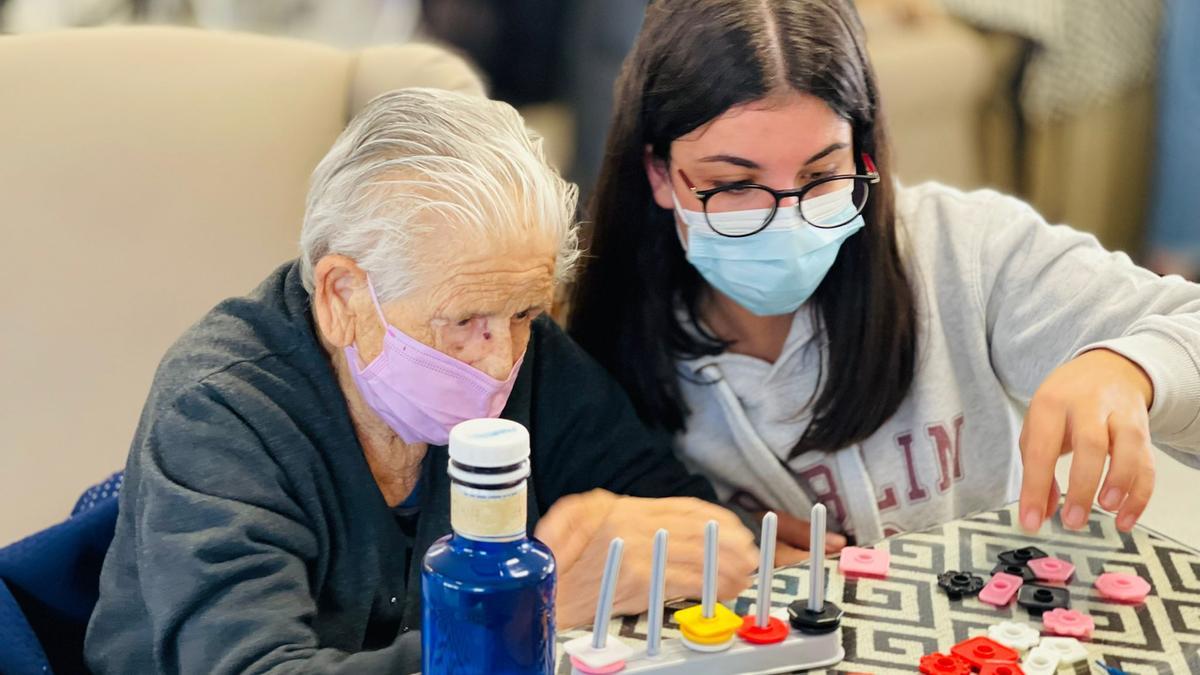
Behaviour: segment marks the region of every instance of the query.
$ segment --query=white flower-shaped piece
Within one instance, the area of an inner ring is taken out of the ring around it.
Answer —
[[[1000,643],[1018,650],[1024,651],[1038,645],[1040,637],[1040,632],[1030,624],[1012,621],[1005,621],[988,627],[988,637]]]

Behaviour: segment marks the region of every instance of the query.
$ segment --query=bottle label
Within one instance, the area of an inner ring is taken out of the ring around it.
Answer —
[[[524,480],[518,486],[497,490],[476,488],[453,482],[451,486],[451,523],[455,532],[468,538],[481,541],[512,541],[526,536],[527,488]]]

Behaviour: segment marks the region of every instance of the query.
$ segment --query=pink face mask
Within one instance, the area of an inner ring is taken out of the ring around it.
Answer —
[[[345,355],[357,388],[370,408],[383,419],[400,438],[409,443],[423,442],[434,445],[446,445],[452,426],[469,419],[497,417],[506,405],[524,357],[517,360],[507,378],[501,382],[465,363],[416,341],[388,323],[384,317],[375,292],[368,277],[368,289],[386,331],[381,354],[360,371],[358,352],[353,345],[345,347]]]

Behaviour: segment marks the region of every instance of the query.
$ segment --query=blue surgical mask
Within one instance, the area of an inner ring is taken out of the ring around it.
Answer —
[[[683,209],[675,197],[676,212],[688,229],[686,258],[710,284],[756,315],[765,316],[792,313],[809,299],[829,271],[843,242],[865,225],[861,215],[856,216],[852,190],[847,189],[805,200],[806,214],[824,214],[820,222],[848,222],[844,225],[830,229],[817,228],[804,221],[797,208],[780,206],[769,226],[756,234],[738,238],[719,235],[709,224],[709,219],[724,232],[752,231],[762,224],[769,210],[762,209],[708,214]]]

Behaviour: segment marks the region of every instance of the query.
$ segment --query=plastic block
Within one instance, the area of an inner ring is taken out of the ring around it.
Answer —
[[[783,641],[788,635],[790,631],[787,625],[777,617],[769,617],[767,626],[759,628],[755,615],[744,616],[742,627],[738,629],[737,635],[747,642],[755,644],[771,644]]]
[[[969,675],[972,670],[971,664],[960,657],[941,653],[934,653],[923,656],[919,663],[919,672],[928,675]]]
[[[979,599],[984,602],[998,607],[1002,607],[1008,604],[1016,594],[1024,581],[1019,577],[1003,573],[996,573],[979,593]]]
[[[1045,552],[1035,547],[1025,547],[1002,552],[998,556],[999,561],[1006,564],[1016,564],[1023,565],[1027,564],[1030,560],[1047,557]]]
[[[1026,675],[1054,675],[1058,669],[1059,661],[1058,655],[1053,651],[1043,648],[1039,646],[1031,650],[1020,664]]]
[[[1028,623],[1009,621],[1005,621],[988,627],[988,637],[1002,644],[1021,651],[1025,651],[1038,645],[1040,638],[1040,631]]]
[[[986,664],[978,671],[979,675],[1024,675],[1022,668],[1017,663],[1006,663],[1002,664],[994,663],[992,664]]]
[[[850,546],[843,549],[840,554],[838,569],[841,574],[848,577],[862,577],[885,578],[889,572],[890,560],[890,555],[888,551]]]
[[[1064,583],[1069,580],[1076,568],[1072,563],[1053,557],[1046,557],[1030,560],[1027,565],[1033,572],[1038,580],[1055,583]]]
[[[702,645],[706,647],[724,646],[731,641],[736,630],[742,627],[743,620],[726,607],[718,603],[714,607],[714,615],[710,618],[704,618],[702,605],[698,605],[675,612],[674,618],[679,626],[682,636],[692,645]]]
[[[605,647],[597,649],[592,646],[592,637],[588,635],[567,642],[563,647],[565,653],[571,656],[572,663],[579,672],[601,674],[616,672],[624,668],[626,660],[634,654],[634,650],[618,638],[612,635],[606,636]]]
[[[1059,608],[1045,612],[1042,617],[1043,624],[1047,631],[1053,634],[1078,638],[1089,638],[1094,630],[1095,623],[1092,617],[1075,610]]]
[[[977,575],[953,570],[949,570],[938,576],[938,586],[952,599],[957,600],[964,596],[974,596],[984,587],[984,579]]]
[[[839,627],[844,612],[834,603],[826,601],[820,612],[815,612],[808,609],[806,600],[792,601],[788,608],[788,615],[791,626],[802,633],[809,634],[824,634],[834,631]]]
[[[1020,657],[1019,653],[1014,649],[984,636],[977,636],[954,645],[951,649],[952,654],[956,655],[970,663],[975,668],[979,668],[988,663],[1016,663]]]
[[[1015,564],[1011,564],[1000,562],[991,571],[992,575],[1002,572],[1021,577],[1024,582],[1031,582],[1036,580],[1036,575],[1027,565]]]
[[[1059,656],[1060,664],[1073,665],[1088,658],[1088,649],[1078,640],[1071,637],[1044,637],[1039,646],[1055,653]]]
[[[1037,584],[1026,584],[1019,590],[1017,600],[1020,605],[1028,610],[1031,615],[1040,615],[1046,611],[1061,608],[1068,608],[1070,604],[1070,592],[1066,587],[1048,586]]]
[[[1144,579],[1134,574],[1118,573],[1103,573],[1096,579],[1095,586],[1103,598],[1125,603],[1142,603],[1151,590],[1151,585]]]

